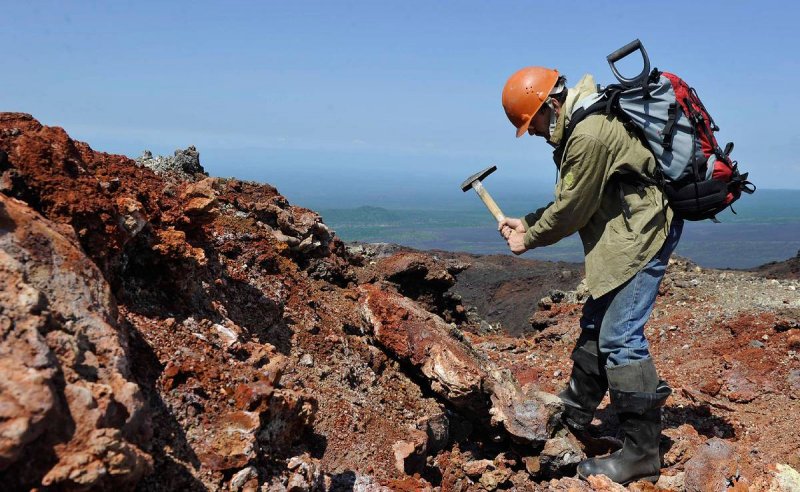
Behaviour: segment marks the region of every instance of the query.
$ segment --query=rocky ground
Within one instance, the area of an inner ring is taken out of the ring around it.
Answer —
[[[165,158],[146,154],[137,160],[101,153],[22,113],[0,113],[0,204],[0,482],[5,490],[566,490],[625,490],[600,476],[587,483],[573,477],[579,459],[618,447],[614,414],[602,407],[589,438],[573,436],[559,425],[560,402],[553,396],[566,382],[582,299],[581,267],[502,256],[486,257],[440,252],[419,252],[388,245],[343,244],[315,212],[290,204],[272,186],[206,176],[194,147]],[[648,332],[657,365],[675,391],[664,410],[663,471],[659,484],[631,484],[629,490],[797,490],[800,485],[800,434],[796,430],[800,408],[800,285],[796,258],[749,272],[705,270],[677,258],[670,266]]]

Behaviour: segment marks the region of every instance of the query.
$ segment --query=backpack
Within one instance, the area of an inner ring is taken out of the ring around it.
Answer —
[[[594,113],[614,114],[640,134],[658,162],[659,183],[665,192],[670,206],[677,216],[689,220],[710,219],[717,222],[716,215],[740,198],[742,192],[752,194],[756,187],[747,180],[748,173],[739,173],[738,163],[730,158],[734,143],[728,143],[723,150],[719,146],[714,135],[719,129],[694,90],[677,75],[655,69],[651,73],[649,59],[641,41],[637,39],[606,57],[619,84],[613,84],[578,102],[562,140],[567,141],[572,130],[581,120]],[[644,63],[643,71],[634,78],[624,78],[613,64],[636,51],[641,52]],[[649,182],[646,177],[638,177],[642,181]]]

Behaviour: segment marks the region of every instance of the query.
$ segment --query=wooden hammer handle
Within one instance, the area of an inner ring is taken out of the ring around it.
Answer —
[[[479,180],[473,187],[478,195],[495,218],[499,222],[505,218],[504,214],[485,188],[484,188]]]

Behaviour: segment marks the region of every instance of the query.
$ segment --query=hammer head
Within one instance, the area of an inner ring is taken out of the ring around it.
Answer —
[[[493,165],[471,176],[461,184],[462,191],[466,192],[471,188],[473,183],[477,181],[482,181],[486,177],[497,169],[496,165]]]

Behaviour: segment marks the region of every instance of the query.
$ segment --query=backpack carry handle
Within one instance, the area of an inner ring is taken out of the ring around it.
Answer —
[[[640,40],[636,39],[607,56],[607,60],[610,66],[612,71],[617,79],[623,86],[630,87],[637,85],[641,85],[645,88],[650,71],[650,62],[647,54]],[[642,72],[638,75],[632,78],[623,77],[617,69],[615,63],[634,52],[640,50],[643,60],[644,66]]]

